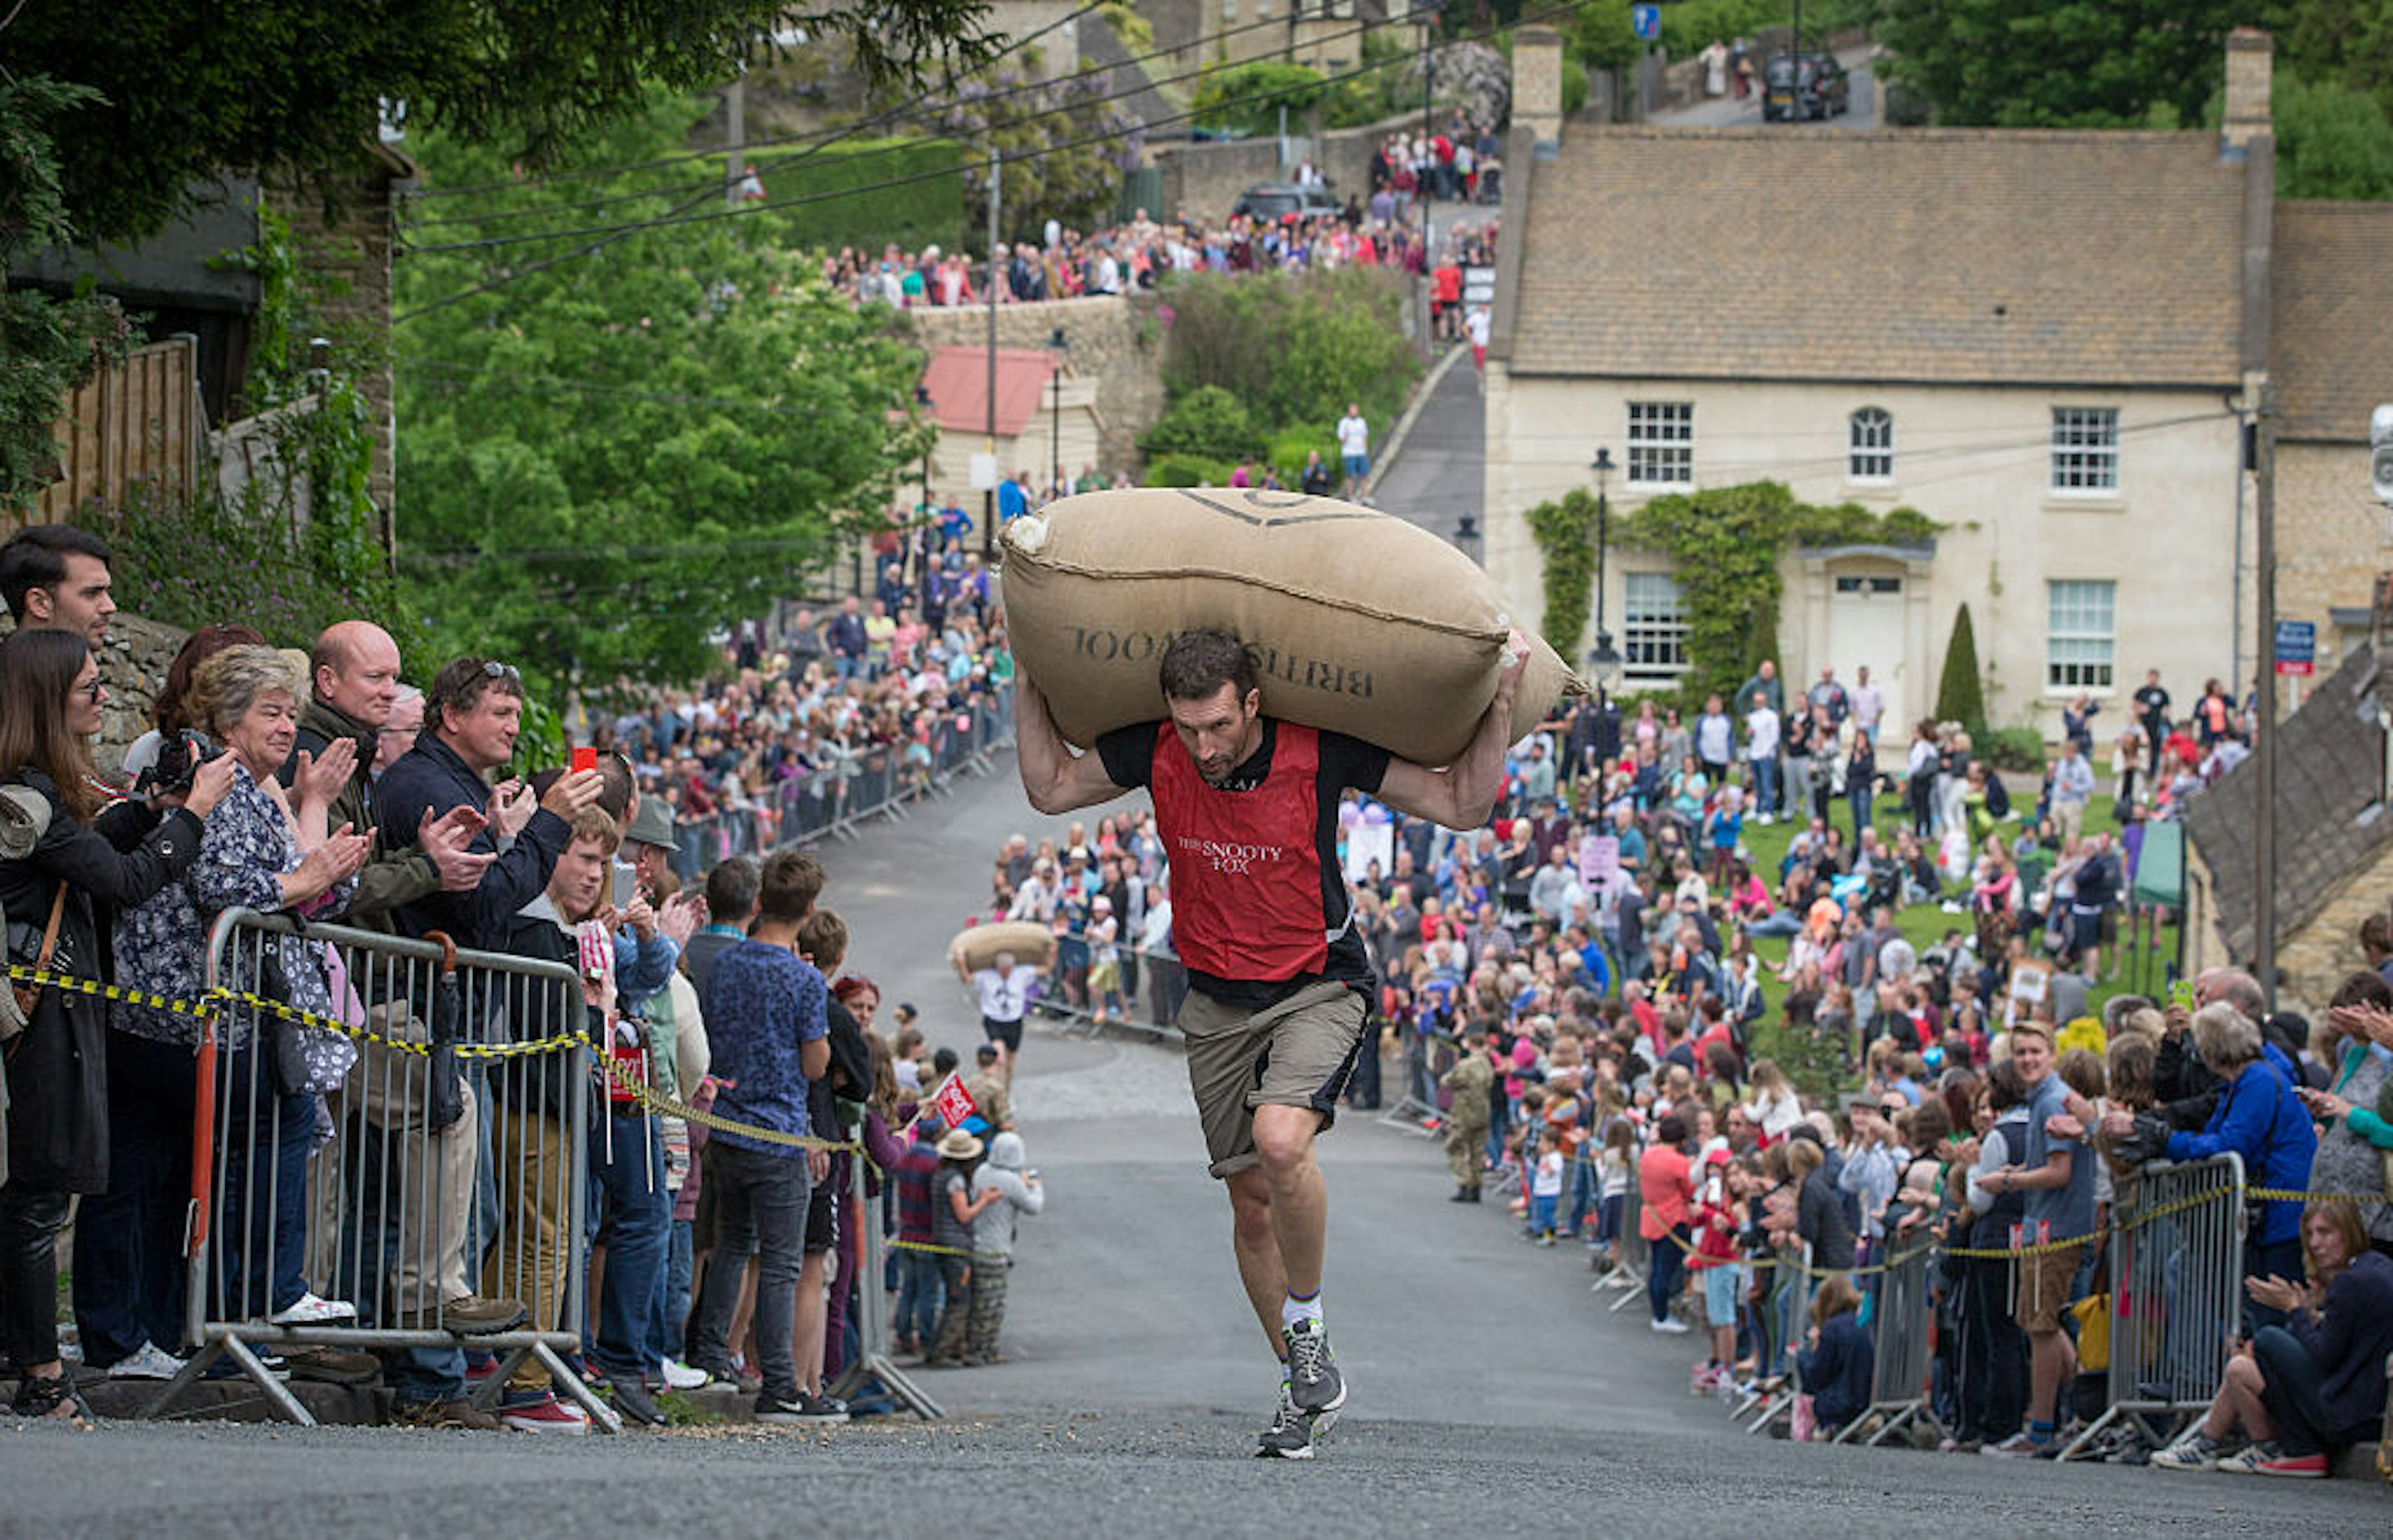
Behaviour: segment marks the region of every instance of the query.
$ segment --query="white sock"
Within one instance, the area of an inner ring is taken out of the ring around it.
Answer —
[[[1324,1313],[1318,1291],[1301,1299],[1291,1294],[1284,1299],[1281,1312],[1284,1329],[1291,1328],[1301,1322],[1310,1322],[1317,1330],[1324,1323]]]

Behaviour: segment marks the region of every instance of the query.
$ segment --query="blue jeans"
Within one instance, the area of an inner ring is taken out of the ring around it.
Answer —
[[[690,1309],[693,1265],[693,1221],[675,1220],[671,1223],[663,1269],[660,1274],[647,1325],[647,1351],[652,1361],[669,1358],[687,1360],[686,1327]]]
[[[634,1374],[662,1366],[650,1346],[650,1320],[664,1265],[672,1223],[672,1196],[665,1184],[662,1139],[654,1117],[608,1115],[597,1119],[590,1131],[585,1238],[595,1238],[602,1207],[608,1219],[608,1245],[594,1340],[585,1344],[589,1356],[605,1370]]]
[[[268,1315],[293,1305],[308,1291],[303,1268],[307,1225],[307,1157],[313,1141],[315,1099],[310,1095],[280,1096],[270,1084],[271,1073],[255,1041],[225,1056],[220,1073],[229,1077],[230,1100],[219,1142],[224,1152],[220,1204],[216,1218],[216,1297],[208,1302],[211,1318],[234,1320]]]
[[[926,1351],[933,1342],[945,1298],[944,1279],[936,1254],[895,1248],[892,1255],[898,1266],[900,1282],[892,1332],[897,1339],[914,1342]]]
[[[798,1390],[792,1341],[795,1298],[811,1189],[808,1164],[801,1154],[767,1155],[717,1138],[706,1145],[703,1174],[718,1209],[718,1233],[690,1331],[692,1363],[720,1374],[730,1366],[729,1325],[741,1290],[745,1257],[754,1250],[760,1260],[753,1316],[759,1370],[765,1398],[794,1399]]]
[[[190,1192],[195,1056],[191,1049],[117,1031],[109,1039],[110,1190],[82,1196],[75,1226],[72,1265],[74,1309],[86,1364],[102,1368],[137,1351],[145,1340],[171,1351],[183,1344],[186,1269],[181,1236]]]
[[[1691,1239],[1689,1226],[1682,1224],[1673,1228],[1666,1237],[1656,1239],[1652,1243],[1648,1282],[1649,1303],[1653,1321],[1659,1322],[1668,1318],[1670,1302],[1679,1288],[1685,1253],[1680,1244]]]
[[[1764,816],[1774,815],[1778,805],[1780,790],[1780,766],[1775,755],[1771,757],[1750,759],[1748,763],[1754,781],[1754,797],[1752,801],[1752,811]]]

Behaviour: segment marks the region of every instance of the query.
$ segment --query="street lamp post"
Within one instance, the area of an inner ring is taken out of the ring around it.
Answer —
[[[1055,352],[1055,360],[1051,376],[1053,392],[1051,412],[1051,450],[1053,474],[1051,484],[1057,497],[1065,492],[1060,438],[1060,407],[1062,372],[1069,346],[1064,327],[1059,326],[1053,329],[1048,346]]]
[[[928,530],[935,516],[931,501],[931,460],[935,438],[925,441],[922,464],[921,496],[917,516],[922,522],[913,534],[913,543],[918,554],[927,550],[921,564],[919,578],[923,607],[927,610],[932,594],[933,573],[944,542]],[[914,400],[919,414],[927,418],[935,406],[925,386],[918,384],[914,389]]]
[[[1623,670],[1623,659],[1604,621],[1608,554],[1608,478],[1615,466],[1607,446],[1600,446],[1590,467],[1598,479],[1595,605],[1596,645],[1587,657],[1600,692],[1606,697],[1617,687]]]

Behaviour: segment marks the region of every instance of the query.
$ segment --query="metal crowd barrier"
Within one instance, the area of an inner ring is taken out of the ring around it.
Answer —
[[[1622,1295],[1608,1307],[1608,1313],[1614,1313],[1645,1300],[1645,1286],[1651,1270],[1653,1242],[1641,1235],[1641,1182],[1633,1163],[1623,1204],[1620,1263],[1591,1286],[1595,1290],[1609,1286],[1619,1288]]]
[[[673,868],[687,882],[725,858],[830,839],[854,841],[861,825],[874,818],[900,819],[909,816],[911,805],[927,797],[948,797],[957,775],[985,775],[993,768],[992,752],[1011,739],[1013,717],[1009,691],[979,697],[966,711],[942,711],[922,753],[909,759],[909,745],[879,746],[848,754],[779,783],[767,808],[734,808],[677,823]]]
[[[1867,1444],[1876,1447],[1917,1421],[1943,1433],[1944,1429],[1929,1406],[1929,1383],[1933,1356],[1931,1285],[1937,1247],[1925,1240],[1886,1261],[1874,1295],[1872,1401],[1866,1408],[1837,1433],[1834,1442],[1848,1442],[1870,1429]]]
[[[1763,1398],[1758,1411],[1741,1407],[1738,1416],[1753,1410],[1752,1419],[1745,1425],[1747,1434],[1761,1434],[1783,1417],[1789,1417],[1799,1389],[1786,1348],[1803,1338],[1813,1293],[1818,1281],[1813,1271],[1811,1246],[1802,1244],[1799,1258],[1781,1253],[1783,1265],[1776,1267],[1770,1308],[1774,1312],[1777,1353],[1761,1378],[1778,1377],[1779,1388]]]
[[[2230,1152],[2202,1161],[2144,1168],[2137,1182],[2134,1207],[2118,1219],[2110,1242],[2109,1274],[2111,1288],[2109,1406],[2060,1453],[2073,1458],[2115,1423],[2135,1417],[2155,1447],[2165,1446],[2192,1417],[2206,1410],[2224,1373],[2242,1310],[2245,1230],[2244,1173],[2241,1156]]]
[[[306,1345],[386,1351],[476,1347],[501,1361],[473,1399],[488,1408],[509,1388],[551,1388],[576,1400],[598,1429],[619,1430],[617,1416],[566,1364],[580,1349],[586,1277],[582,1244],[593,1071],[582,1039],[586,1008],[572,968],[235,909],[218,916],[209,939],[205,984],[230,994],[203,1024],[197,1060],[186,1337],[198,1349],[144,1414],[154,1418],[222,1361],[256,1384],[277,1415],[305,1426],[314,1418],[268,1368],[258,1350]],[[513,1330],[466,1337],[450,1329],[448,1307],[467,1296],[525,1302],[529,1317]],[[291,981],[306,968],[326,976],[330,1012],[347,1031],[294,1023],[257,1002],[303,1003]],[[273,1319],[308,1293],[354,1304],[354,1317],[276,1325]]]
[[[1092,1039],[1110,1026],[1160,1039],[1177,1034],[1176,1014],[1188,991],[1186,969],[1174,953],[1119,946],[1124,989],[1137,988],[1134,1005],[1127,1001],[1123,1010],[1097,1015],[1100,1000],[1086,984],[1087,969],[1072,970],[1079,977],[1068,977],[1059,959],[1041,971],[1025,1010],[1053,1019],[1084,1025]]]
[[[879,1205],[869,1192],[869,1160],[859,1154],[849,1161],[860,1235],[859,1260],[853,1285],[859,1349],[856,1359],[829,1389],[829,1394],[854,1403],[879,1394],[904,1405],[924,1420],[942,1420],[945,1412],[895,1364],[889,1338],[888,1298],[881,1286],[886,1263],[886,1243],[880,1221]],[[844,1279],[834,1286],[849,1286]]]

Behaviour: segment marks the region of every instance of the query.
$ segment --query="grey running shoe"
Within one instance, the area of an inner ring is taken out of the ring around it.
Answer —
[[[1290,1387],[1284,1381],[1272,1422],[1260,1436],[1256,1455],[1260,1458],[1312,1459],[1317,1436],[1334,1423],[1337,1416],[1331,1412],[1315,1418],[1300,1410],[1292,1400]]]
[[[1346,1385],[1334,1361],[1334,1354],[1320,1323],[1303,1320],[1284,1329],[1289,1393],[1298,1410],[1315,1416],[1341,1408],[1347,1394]]]

